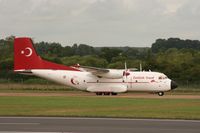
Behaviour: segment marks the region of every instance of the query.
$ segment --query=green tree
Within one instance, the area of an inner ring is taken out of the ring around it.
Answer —
[[[108,48],[102,48],[101,51],[100,57],[101,57],[105,59],[110,63],[113,57],[115,57],[119,56],[122,52],[122,50],[118,49],[116,49],[112,48],[114,49]]]

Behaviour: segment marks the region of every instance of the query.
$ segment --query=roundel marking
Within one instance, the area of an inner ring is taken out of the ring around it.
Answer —
[[[73,78],[71,78],[71,83],[74,85],[78,85],[80,83],[78,81]]]
[[[29,51],[29,53],[24,56],[29,57],[31,56],[33,52],[31,48],[29,47],[27,47],[24,49]]]

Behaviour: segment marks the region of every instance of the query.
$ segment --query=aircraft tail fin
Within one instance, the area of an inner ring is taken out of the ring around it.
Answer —
[[[32,40],[29,38],[15,38],[14,43],[14,70],[24,70],[37,68],[41,66],[41,60],[40,56],[38,56],[33,46]]]
[[[15,38],[14,43],[14,71],[21,71],[35,69],[50,69],[59,70],[63,70],[80,71],[76,69],[71,67],[58,64],[47,61],[42,59],[37,53],[33,45],[32,39],[24,37],[26,38]]]

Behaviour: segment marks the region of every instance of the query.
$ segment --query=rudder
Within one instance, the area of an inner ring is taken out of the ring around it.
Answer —
[[[62,70],[78,71],[80,71],[76,69],[68,66],[63,66],[65,65],[58,64],[44,60],[37,54],[35,48],[34,48],[32,40],[29,38],[23,37],[25,38],[15,38],[14,43],[14,71],[21,71],[35,69],[45,69]]]
[[[41,59],[40,56],[38,56],[33,46],[32,40],[29,38],[15,38],[14,43],[14,70],[22,70],[31,69],[35,69],[39,67],[40,67],[41,63]]]

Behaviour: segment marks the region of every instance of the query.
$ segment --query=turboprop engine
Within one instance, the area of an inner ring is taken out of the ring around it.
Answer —
[[[109,69],[109,72],[105,73],[98,73],[97,75],[100,77],[111,79],[118,79],[123,78],[124,72],[124,70],[119,70]]]

